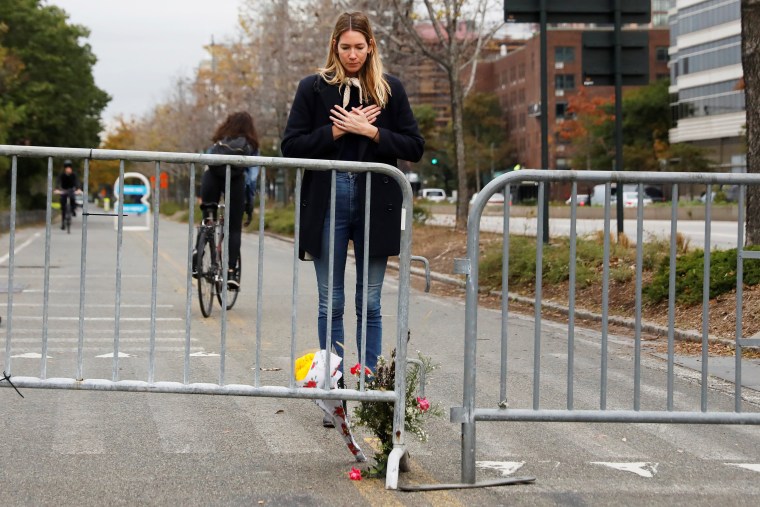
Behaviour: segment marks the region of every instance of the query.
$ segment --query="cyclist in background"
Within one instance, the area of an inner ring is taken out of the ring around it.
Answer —
[[[229,221],[229,253],[228,266],[232,267],[228,270],[228,290],[238,290],[240,285],[238,274],[234,268],[240,255],[241,235],[246,193],[246,176],[243,168],[232,166],[231,173],[229,202],[231,206],[226,211],[226,216]],[[237,112],[229,115],[217,129],[212,138],[213,143],[222,143],[234,147],[241,146],[240,154],[249,156],[258,154],[259,143],[252,116],[246,112]],[[225,186],[226,166],[212,166],[202,175],[201,186],[201,198],[204,208],[215,205],[219,202]]]
[[[57,180],[57,188],[60,192],[60,202],[62,217],[61,230],[65,229],[65,207],[68,199],[70,208],[72,216],[76,216],[76,209],[75,194],[81,193],[81,186],[78,177],[73,168],[73,164],[71,160],[65,160],[63,164],[63,172],[60,173]]]

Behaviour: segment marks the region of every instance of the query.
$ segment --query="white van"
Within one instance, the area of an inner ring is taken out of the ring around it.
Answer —
[[[443,189],[435,188],[427,188],[421,190],[421,198],[434,202],[443,202],[446,198],[446,194]]]

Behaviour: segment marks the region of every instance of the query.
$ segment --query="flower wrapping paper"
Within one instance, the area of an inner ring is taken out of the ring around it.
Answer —
[[[350,428],[349,419],[344,400],[323,400],[319,399],[314,401],[332,420],[336,430],[341,434],[349,450],[358,462],[364,462],[368,460],[356,442]],[[313,388],[324,386],[325,366],[327,359],[327,350],[321,350],[313,354],[310,367],[303,377],[304,369],[298,366],[303,365],[304,359],[308,360],[308,355],[301,358],[296,362],[296,379],[298,387]],[[331,377],[329,383],[329,388],[335,389],[339,380],[342,376],[340,369],[341,357],[331,352],[329,356]]]

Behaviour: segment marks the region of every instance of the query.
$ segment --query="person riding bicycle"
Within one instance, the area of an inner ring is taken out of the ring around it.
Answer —
[[[62,216],[61,230],[65,229],[65,212],[67,200],[70,206],[71,215],[76,217],[76,209],[75,194],[81,193],[81,186],[78,177],[73,168],[73,164],[71,160],[65,160],[63,164],[64,169],[58,176],[56,189],[60,192],[60,204]]]
[[[226,216],[229,221],[229,227],[228,290],[238,290],[240,285],[237,271],[233,267],[237,265],[240,254],[241,236],[246,193],[246,178],[244,168],[231,166],[231,171],[229,207],[226,211]],[[229,115],[217,129],[212,138],[213,143],[223,143],[233,146],[241,146],[241,154],[248,156],[258,155],[259,142],[252,116],[246,112],[236,112]],[[201,180],[201,199],[204,212],[204,219],[210,212],[215,218],[216,214],[215,205],[220,202],[225,186],[226,166],[211,166],[204,173]]]

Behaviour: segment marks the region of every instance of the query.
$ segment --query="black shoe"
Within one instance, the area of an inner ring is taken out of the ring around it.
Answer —
[[[65,230],[65,225],[63,222],[60,227],[61,230]]]
[[[76,211],[72,211],[72,217],[76,217],[77,216]]]
[[[324,414],[322,423],[323,427],[328,428],[335,428],[334,423],[332,419],[333,418],[326,414]]]
[[[239,291],[240,285],[237,274],[234,270],[230,270],[228,273],[227,286],[228,290],[235,291]]]

